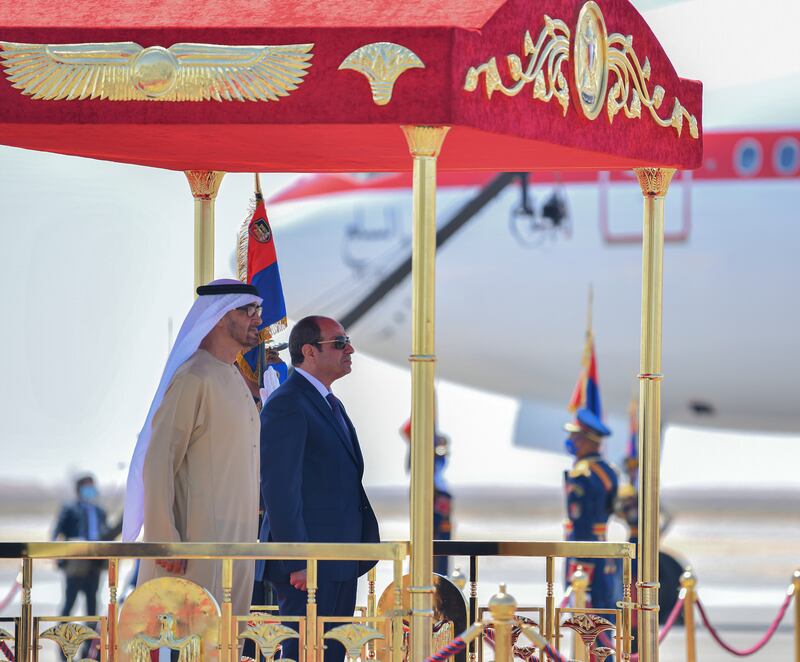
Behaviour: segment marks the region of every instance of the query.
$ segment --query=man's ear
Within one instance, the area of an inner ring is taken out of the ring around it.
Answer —
[[[307,343],[302,346],[301,351],[303,355],[305,360],[314,359],[316,353],[316,349],[313,344]]]

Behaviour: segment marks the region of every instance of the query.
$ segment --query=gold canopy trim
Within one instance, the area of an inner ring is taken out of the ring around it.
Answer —
[[[595,120],[605,104],[610,125],[621,110],[628,119],[641,119],[643,106],[660,127],[673,127],[680,138],[685,121],[689,124],[689,135],[696,140],[699,136],[697,119],[675,98],[671,114],[663,118],[658,111],[667,93],[661,85],[655,85],[651,94],[648,84],[651,74],[651,65],[647,57],[642,65],[633,47],[633,37],[615,33],[608,36],[602,12],[596,2],[591,0],[583,5],[576,24],[573,46],[573,80],[578,105],[587,119]],[[523,55],[527,63],[523,70],[523,59],[514,53],[506,56],[508,73],[513,85],[503,83],[496,57],[467,70],[463,89],[468,92],[476,91],[483,73],[486,99],[491,99],[494,91],[513,97],[520,93],[527,84],[532,83],[532,99],[547,102],[554,98],[561,104],[564,117],[569,109],[569,86],[562,67],[570,58],[571,32],[564,22],[544,15],[544,26],[534,44],[529,31],[524,32]],[[612,86],[609,80],[612,73],[615,80]]]
[[[53,45],[18,43],[0,41],[0,63],[13,87],[35,99],[58,100],[106,99],[113,101],[276,101],[286,96],[301,83],[310,66],[313,44],[262,46],[238,46],[179,43],[166,48],[159,46],[145,48],[133,42],[67,44]]]

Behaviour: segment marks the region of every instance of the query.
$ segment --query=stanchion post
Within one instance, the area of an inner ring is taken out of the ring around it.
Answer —
[[[644,662],[658,662],[659,610],[659,578],[658,567],[660,508],[660,446],[661,424],[662,337],[663,250],[664,240],[664,205],[665,197],[675,170],[659,168],[636,168],[635,172],[644,198],[643,228],[640,367],[638,378],[640,383],[639,434],[639,483],[640,487],[639,514],[640,532],[638,562],[639,644],[640,659]]]
[[[578,565],[571,579],[571,586],[574,597],[574,605],[576,609],[586,609],[587,603],[587,593],[589,585],[589,579],[588,574],[584,571],[582,566]],[[586,651],[586,647],[578,633],[574,631],[573,636],[572,659],[582,662],[587,662]]]
[[[108,559],[108,578],[109,600],[107,612],[107,659],[111,662],[116,662],[117,656],[117,595],[118,585],[119,563],[119,559]]]
[[[194,199],[194,272],[195,288],[214,279],[215,206],[215,200],[225,173],[220,171],[194,170],[184,171]]]
[[[684,618],[684,626],[686,645],[686,662],[696,662],[696,643],[694,613],[694,608],[696,601],[696,587],[697,581],[695,576],[691,567],[687,567],[680,579],[681,591],[680,597],[684,600],[683,606]]]
[[[794,633],[795,655],[795,662],[800,662],[800,568],[793,573],[793,582],[794,616]]]
[[[412,352],[410,356],[412,397],[411,428],[411,581],[411,660],[419,661],[427,659],[431,653],[433,614],[433,476],[435,345],[435,285],[436,217],[435,208],[437,159],[449,127],[425,126],[402,126],[413,161],[412,194],[413,199],[412,258]]]
[[[513,662],[512,637],[513,618],[517,608],[517,601],[507,593],[505,583],[500,583],[499,592],[491,597],[488,605],[495,633],[495,662]]]

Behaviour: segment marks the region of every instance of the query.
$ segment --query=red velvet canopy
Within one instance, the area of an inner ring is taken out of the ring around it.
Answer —
[[[305,78],[279,101],[177,101],[45,100],[23,95],[0,73],[0,144],[178,170],[207,169],[230,171],[403,171],[411,165],[400,124],[451,125],[438,163],[441,169],[482,170],[661,167],[698,168],[702,158],[701,83],[679,78],[664,51],[640,15],[626,0],[598,0],[607,31],[610,73],[598,117],[589,120],[579,100],[589,84],[576,82],[579,77],[599,71],[594,64],[606,45],[601,41],[577,51],[578,36],[597,30],[578,28],[583,0],[416,0],[404,4],[383,0],[137,0],[17,0],[0,5],[0,41],[35,44],[134,42],[145,48],[177,44],[266,45],[313,44]],[[400,73],[387,105],[376,105],[366,75],[339,65],[358,48],[377,42],[391,42],[412,51],[424,65]],[[531,60],[542,55],[544,67],[517,94],[505,94],[496,83],[491,97],[486,92],[493,70],[507,90],[514,87]],[[559,28],[547,30],[545,15],[567,27],[567,58],[555,65],[544,56]],[[610,122],[607,99],[620,79],[628,79],[616,109]],[[664,96],[655,109],[660,125],[647,107],[649,99]],[[569,87],[562,105],[551,92]],[[633,38],[612,44],[612,32]],[[578,60],[590,63],[579,72]]]

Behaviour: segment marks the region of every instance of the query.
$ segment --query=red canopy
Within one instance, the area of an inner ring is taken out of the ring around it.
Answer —
[[[230,171],[403,171],[411,166],[400,124],[451,125],[438,163],[441,169],[492,170],[659,167],[697,168],[702,158],[701,83],[680,79],[646,22],[626,0],[604,0],[599,6],[574,0],[422,0],[407,3],[367,0],[325,2],[305,0],[170,0],[106,1],[19,0],[0,6],[0,38],[5,42],[35,44],[134,42],[144,48],[177,44],[262,45],[314,44],[302,80],[277,101],[44,100],[25,95],[0,74],[0,144],[180,170],[207,169]],[[388,103],[377,106],[365,73],[339,66],[358,48],[383,41],[406,48],[422,62],[398,74]],[[2,54],[11,66],[14,46],[6,45]],[[596,110],[584,110],[587,97]]]

